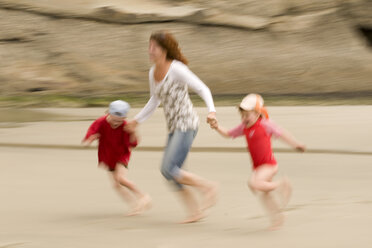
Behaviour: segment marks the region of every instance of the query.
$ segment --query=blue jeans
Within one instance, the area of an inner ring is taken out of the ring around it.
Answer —
[[[178,177],[179,179],[180,174],[180,170],[182,167],[190,149],[197,132],[197,130],[188,130],[184,132],[180,130],[175,130],[174,132],[169,134],[167,144],[165,150],[161,167],[161,172],[167,180],[172,180],[176,185],[180,189],[182,189],[182,185],[176,181]]]

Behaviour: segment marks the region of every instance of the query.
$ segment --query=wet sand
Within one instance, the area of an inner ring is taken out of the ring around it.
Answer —
[[[162,152],[134,151],[130,164],[130,177],[144,190],[149,192],[154,202],[153,208],[141,216],[125,217],[127,206],[112,189],[107,173],[96,166],[96,151],[92,149],[78,149],[80,140],[91,121],[102,113],[105,109],[44,109],[44,111],[68,116],[69,120],[18,123],[16,128],[0,128],[1,153],[0,194],[0,247],[157,247],[162,248],[185,247],[367,247],[372,243],[371,230],[372,178],[371,155],[312,153],[276,153],[281,173],[288,175],[294,186],[294,194],[286,210],[287,219],[283,229],[274,232],[266,231],[268,221],[259,203],[245,185],[251,171],[248,154],[244,152],[191,152],[186,165],[189,170],[220,183],[220,195],[218,203],[201,223],[182,225],[176,223],[184,218],[184,208],[172,188],[162,177],[159,171]],[[372,106],[341,106],[337,107],[269,107],[272,118],[308,145],[309,149],[336,149],[348,151],[363,151],[372,152],[371,138],[372,124]],[[162,113],[160,108],[140,129],[142,139],[140,147],[161,146],[165,143],[165,128]],[[244,147],[244,139],[231,141],[222,139],[202,123],[193,147]],[[239,119],[234,108],[218,108],[219,119],[222,124],[232,127]],[[59,144],[70,145],[70,149],[46,148]],[[31,148],[32,144],[43,144],[45,148]],[[287,147],[275,141],[274,148]],[[198,109],[203,119],[206,109]],[[18,143],[19,147],[11,147],[6,145]],[[31,145],[26,148],[22,144]]]

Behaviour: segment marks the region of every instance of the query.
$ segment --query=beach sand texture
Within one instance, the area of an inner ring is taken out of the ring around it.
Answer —
[[[372,106],[340,106],[335,107],[268,107],[272,119],[290,131],[308,146],[310,152],[301,154],[279,149],[288,147],[275,141],[273,146],[280,151],[275,154],[280,166],[280,174],[288,175],[294,187],[294,195],[285,211],[287,218],[283,229],[273,232],[267,231],[268,220],[258,201],[248,190],[246,182],[251,172],[250,158],[246,152],[199,151],[195,150],[189,154],[186,167],[191,171],[220,183],[219,201],[206,218],[198,223],[184,225],[176,223],[184,218],[185,210],[171,186],[164,180],[159,171],[162,154],[160,149],[165,144],[166,128],[161,108],[140,128],[141,144],[134,152],[131,160],[129,177],[152,196],[154,205],[152,209],[140,216],[124,217],[128,207],[113,190],[107,173],[96,166],[96,149],[80,149],[80,141],[92,120],[104,113],[104,108],[88,109],[44,109],[39,111],[63,115],[58,121],[27,122],[21,123],[2,123],[0,130],[0,152],[2,160],[0,178],[0,247],[92,247],[156,247],[161,248],[186,247],[369,247],[372,242],[371,230],[372,178],[371,156],[372,152]],[[202,122],[193,148],[207,147],[216,149],[245,147],[244,139],[231,141],[222,139],[204,123],[206,108],[198,108]],[[219,121],[226,127],[232,127],[240,121],[235,107],[217,107]],[[158,147],[160,151],[147,151],[146,147]],[[139,109],[131,109],[131,115],[137,113]]]

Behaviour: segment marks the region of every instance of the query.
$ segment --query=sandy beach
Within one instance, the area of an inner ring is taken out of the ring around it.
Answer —
[[[258,201],[248,190],[246,182],[251,172],[250,156],[245,151],[221,152],[225,148],[245,148],[244,139],[226,140],[220,137],[204,123],[206,108],[197,108],[202,122],[193,147],[212,149],[191,152],[186,165],[189,170],[218,182],[220,186],[219,201],[206,218],[198,223],[183,225],[176,223],[184,218],[185,211],[173,189],[164,179],[158,170],[162,156],[161,147],[165,144],[166,132],[162,109],[158,109],[152,117],[140,127],[141,144],[133,153],[130,164],[130,178],[153,197],[153,208],[140,216],[126,217],[127,206],[113,190],[107,172],[96,167],[97,156],[95,148],[81,149],[80,141],[90,123],[104,112],[105,108],[77,109],[35,109],[40,112],[61,115],[53,120],[16,123],[0,123],[0,152],[2,160],[0,178],[0,248],[11,247],[29,248],[58,247],[154,247],[159,248],[214,247],[369,247],[372,242],[371,230],[372,178],[371,158],[372,154],[372,106],[337,106],[333,107],[268,107],[272,119],[306,144],[310,152],[301,154],[286,150],[276,153],[281,175],[286,174],[294,185],[294,194],[286,210],[286,222],[282,229],[274,232],[266,230],[268,220]],[[232,127],[240,122],[235,107],[217,107],[219,121],[226,127]],[[274,141],[274,149],[289,148],[284,144]],[[145,147],[159,147],[154,151],[148,151]],[[131,109],[131,116],[137,113],[139,109]]]

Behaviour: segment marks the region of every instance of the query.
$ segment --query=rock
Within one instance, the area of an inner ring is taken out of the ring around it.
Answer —
[[[335,14],[339,9],[334,8],[320,11],[303,14],[293,15],[281,16],[273,18],[271,28],[272,30],[281,31],[293,31],[306,30],[317,29],[317,26],[329,24],[330,20],[334,20],[341,19]]]
[[[148,71],[150,67],[147,52],[149,35],[155,30],[166,29],[174,33],[190,63],[190,67],[211,89],[214,94],[243,94],[249,92],[257,92],[267,94],[310,94],[342,92],[372,92],[372,57],[362,37],[370,36],[369,15],[369,2],[365,0],[317,1],[272,0],[262,1],[247,0],[225,1],[221,0],[209,1],[197,0],[185,1],[129,0],[124,2],[119,0],[93,0],[89,1],[77,0],[65,0],[62,6],[58,0],[20,1],[0,0],[0,94],[5,95],[21,95],[64,94],[82,97],[124,95],[129,92],[148,93]]]
[[[340,0],[289,0],[282,0],[281,2],[287,6],[288,10],[292,13],[301,13],[316,12],[325,10],[332,9],[339,7],[340,3]]]
[[[216,26],[223,26],[237,28],[241,28],[251,30],[255,30],[264,29],[268,27],[270,23],[269,19],[257,16],[252,16],[244,15],[246,16],[232,14],[230,13],[226,13],[214,10],[202,10],[192,15],[182,19],[192,23],[204,24]]]
[[[372,28],[372,2],[368,0],[358,0],[350,1],[352,0],[348,1],[345,1],[343,8],[344,13],[348,18],[354,25],[362,26],[370,28]]]

